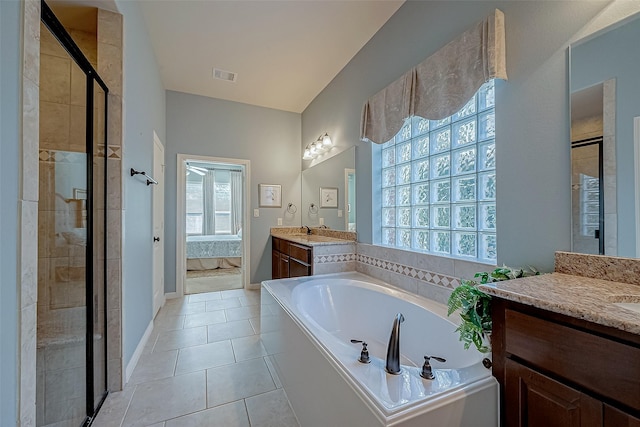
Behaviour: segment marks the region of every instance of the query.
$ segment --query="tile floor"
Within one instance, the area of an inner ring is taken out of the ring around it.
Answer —
[[[179,427],[204,426],[245,427],[299,427],[280,382],[260,339],[260,291],[241,289],[190,295],[179,299],[168,300],[155,319],[154,328],[142,355],[124,391],[110,394],[94,422],[94,427],[147,426]]]

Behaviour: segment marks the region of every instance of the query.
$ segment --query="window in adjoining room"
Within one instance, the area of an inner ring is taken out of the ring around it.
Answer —
[[[495,135],[494,80],[484,84],[465,106],[451,116],[441,120],[429,120],[414,116],[406,120],[404,125],[394,137],[383,145],[379,172],[381,176],[381,243],[388,246],[445,256],[495,263],[497,258],[496,249],[496,202]]]

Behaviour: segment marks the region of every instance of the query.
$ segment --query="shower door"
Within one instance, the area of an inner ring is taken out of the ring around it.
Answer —
[[[36,426],[57,425],[74,426],[89,425],[107,394],[106,343],[106,235],[107,148],[106,134],[108,90],[87,58],[44,1],[42,7],[40,71],[39,206],[39,255],[37,337]]]

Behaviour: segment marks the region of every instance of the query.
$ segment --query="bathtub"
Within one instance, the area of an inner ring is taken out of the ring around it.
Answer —
[[[266,281],[262,283],[261,338],[302,427],[411,426],[455,426],[498,427],[498,384],[482,361],[486,356],[473,349],[465,351],[455,332],[456,326],[447,316],[444,305],[408,293],[361,274],[353,272],[300,278]],[[385,372],[386,350],[394,317],[401,312],[405,319],[400,331],[401,374],[395,376]],[[447,361],[443,363],[432,361],[434,380],[425,380],[419,374],[426,355],[443,357]],[[351,339],[365,340],[368,344],[371,361],[368,365],[357,361],[362,346],[350,343]]]

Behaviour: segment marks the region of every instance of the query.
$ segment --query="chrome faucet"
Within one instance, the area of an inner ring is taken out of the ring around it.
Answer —
[[[401,372],[400,365],[400,323],[404,322],[404,316],[399,312],[394,319],[386,356],[386,371],[390,374],[397,375]]]

